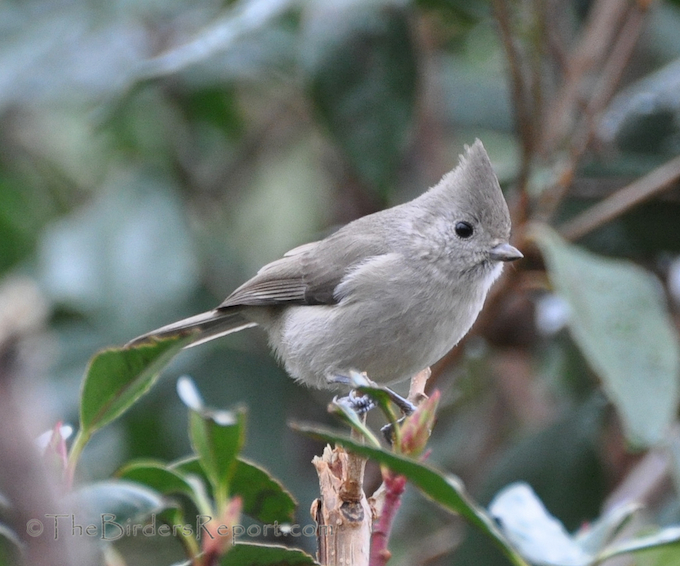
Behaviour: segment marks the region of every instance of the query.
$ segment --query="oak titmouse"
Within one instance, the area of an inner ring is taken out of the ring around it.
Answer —
[[[366,372],[370,379],[385,384],[407,379],[439,360],[468,332],[481,309],[489,289],[500,274],[504,263],[524,256],[508,242],[511,227],[508,209],[484,146],[478,139],[461,158],[458,167],[444,176],[438,184],[414,200],[353,221],[323,240],[299,246],[265,267],[235,291],[216,309],[163,327],[132,340],[132,344],[194,330],[194,345],[258,324],[267,331],[271,345],[292,377],[310,386],[329,387],[339,377],[348,376],[350,371]]]

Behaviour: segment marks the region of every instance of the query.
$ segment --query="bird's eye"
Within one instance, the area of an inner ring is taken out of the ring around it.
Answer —
[[[472,226],[469,222],[461,221],[455,224],[455,231],[458,236],[463,239],[467,239],[471,237],[474,231]]]

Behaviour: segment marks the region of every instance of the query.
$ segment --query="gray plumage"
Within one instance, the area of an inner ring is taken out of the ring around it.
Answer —
[[[522,254],[508,243],[511,228],[508,209],[484,146],[478,139],[462,156],[458,167],[444,176],[437,185],[410,202],[357,219],[323,240],[299,246],[263,268],[251,279],[238,288],[214,310],[166,326],[134,339],[131,344],[193,330],[194,345],[258,324],[268,332],[270,343],[291,376],[309,385],[327,388],[332,377],[348,375],[350,370],[364,371],[376,382],[389,383],[407,379],[440,359],[469,331],[482,307],[488,290],[501,273],[503,262],[521,258]],[[461,227],[463,222],[473,229],[469,237]]]

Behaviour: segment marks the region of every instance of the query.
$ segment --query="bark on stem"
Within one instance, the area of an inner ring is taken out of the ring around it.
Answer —
[[[320,498],[312,503],[311,514],[317,523],[318,559],[320,564],[328,566],[350,565],[357,566],[368,566],[373,517],[363,490],[363,479],[365,459],[347,452],[341,447],[326,446],[322,456],[313,458],[313,464],[317,471],[320,487]]]

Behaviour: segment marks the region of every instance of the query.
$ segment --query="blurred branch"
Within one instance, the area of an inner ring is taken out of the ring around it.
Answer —
[[[599,79],[572,141],[572,153],[578,157],[586,150],[592,138],[596,128],[595,120],[605,107],[613,95],[629,62],[642,31],[645,21],[645,17],[652,0],[647,2],[636,2],[629,11],[625,22],[615,42],[610,55],[603,67]]]
[[[574,122],[574,116],[580,106],[584,78],[587,73],[596,69],[605,57],[615,36],[618,26],[630,4],[629,0],[598,0],[590,9],[590,14],[582,38],[568,59],[564,82],[547,116],[541,148],[549,155],[567,136]]]
[[[591,141],[597,126],[597,118],[615,91],[640,36],[648,9],[655,0],[646,0],[631,3],[627,1],[615,0],[608,2],[601,0],[591,9],[591,16],[584,36],[567,67],[565,84],[549,115],[542,149],[548,154],[569,140],[569,156],[557,165],[557,182],[543,193],[539,199],[537,219],[546,220],[552,216],[569,189],[579,162]],[[594,75],[596,68],[600,68],[599,77],[585,106],[584,115],[578,121],[575,114],[581,104],[586,77]]]
[[[569,240],[576,240],[595,229],[603,225],[659,193],[667,189],[680,178],[680,157],[676,157],[657,168],[648,174],[616,192],[602,201],[588,209],[563,225],[560,230],[561,234]]]
[[[244,36],[262,27],[281,15],[286,11],[297,4],[299,0],[241,0],[232,8],[225,17],[210,27],[204,30],[193,40],[164,52],[141,63],[130,78],[130,83],[175,73],[189,66],[202,61],[233,46],[235,42]]]
[[[534,85],[538,82],[532,74],[527,78],[526,66],[520,50],[517,46],[512,27],[512,19],[507,0],[493,0],[492,4],[500,35],[507,57],[510,69],[510,82],[515,115],[516,126],[519,132],[522,148],[522,155],[517,184],[524,195],[529,176],[533,152],[535,144],[535,121],[534,117],[540,114],[535,106]]]

